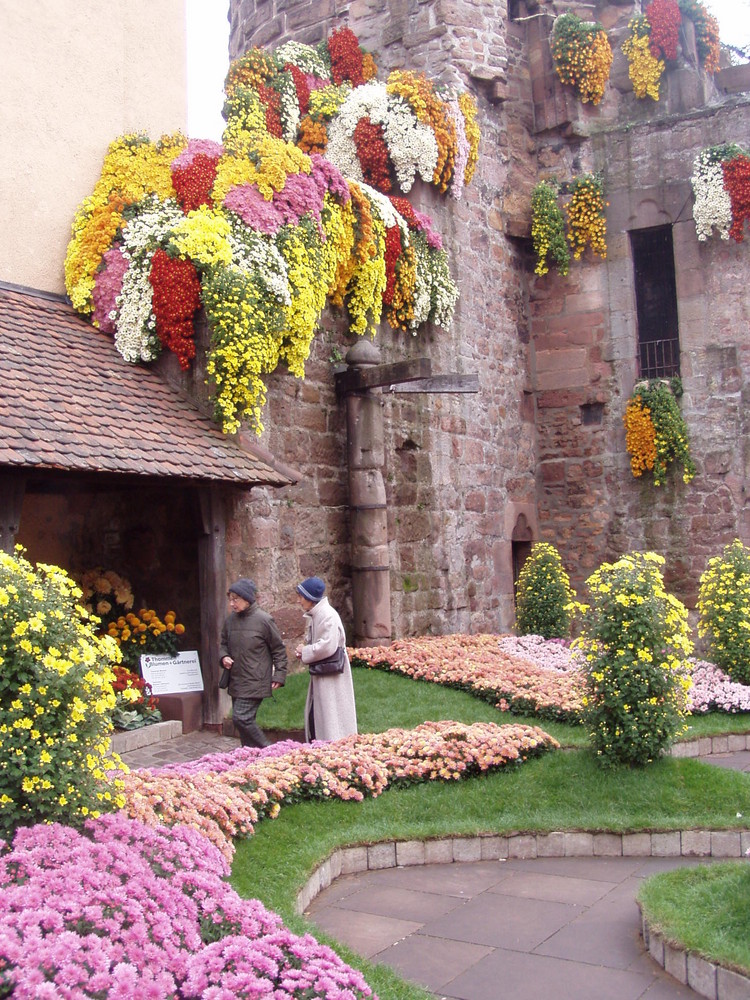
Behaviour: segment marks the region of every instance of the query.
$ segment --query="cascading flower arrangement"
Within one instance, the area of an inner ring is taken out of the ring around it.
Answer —
[[[568,186],[571,197],[566,207],[568,230],[567,237],[572,249],[574,259],[579,260],[587,246],[602,259],[607,257],[605,201],[602,176],[587,174],[575,178]]]
[[[676,377],[667,382],[662,380],[644,381],[636,385],[626,407],[623,419],[626,431],[626,447],[629,454],[632,473],[636,477],[642,476],[645,471],[653,471],[654,486],[662,486],[666,479],[668,466],[673,462],[681,463],[683,470],[683,482],[689,483],[697,471],[690,455],[688,431],[678,405],[683,392],[681,380]]]
[[[568,274],[571,252],[576,260],[580,259],[587,246],[600,257],[607,258],[606,231],[606,204],[602,177],[597,174],[584,174],[563,185],[553,178],[539,182],[532,192],[532,239],[537,261],[534,273],[541,275],[548,273],[550,257],[563,277]],[[569,196],[564,213],[559,204],[562,195]]]
[[[538,183],[532,193],[532,241],[537,260],[534,273],[541,276],[549,272],[549,257],[553,261],[562,276],[566,276],[569,270],[570,252],[565,236],[565,220],[557,201],[559,187],[556,182],[544,180]]]
[[[698,240],[703,241],[711,237],[715,228],[722,239],[726,240],[731,236],[737,243],[744,240],[744,224],[750,217],[750,154],[737,144],[728,143],[703,149],[696,158],[691,179],[694,195],[694,207],[693,212]]]
[[[622,46],[623,51],[629,62],[629,76],[636,98],[643,99],[650,96],[654,101],[659,101],[660,91],[660,82],[666,65],[663,58],[653,53],[650,35],[651,27],[646,15],[637,15],[628,24],[629,33]]]
[[[406,72],[393,73],[386,84],[375,80],[376,66],[348,28],[341,28],[316,47],[289,42],[270,54],[254,48],[231,65],[225,84],[227,125],[221,144],[174,135],[153,142],[143,135],[127,135],[111,143],[99,181],[76,215],[65,264],[66,286],[73,307],[114,338],[118,350],[128,362],[151,361],[165,348],[174,352],[185,370],[194,356],[193,321],[198,308],[204,307],[211,333],[206,366],[217,418],[229,434],[247,419],[260,434],[266,393],[263,377],[283,362],[293,376],[303,377],[318,318],[327,301],[348,311],[352,334],[373,336],[382,317],[395,327],[413,332],[428,320],[449,328],[458,294],[441,240],[428,217],[415,212],[399,192],[409,192],[417,176],[457,199],[475,171],[479,139],[474,100]]]
[[[692,20],[696,35],[696,46],[701,64],[707,72],[715,72],[719,67],[719,30],[717,21],[698,0],[652,0],[645,9],[644,13],[633,18],[628,25],[629,33],[622,47],[629,64],[629,74],[636,98],[651,97],[654,101],[659,101],[659,84],[667,62],[677,59],[680,28],[684,19]]]
[[[583,103],[599,104],[603,96],[613,60],[613,55],[609,41],[602,25],[597,22],[585,21],[570,11],[556,18],[552,31],[551,50],[555,69],[562,83],[576,88]]]
[[[707,9],[704,3],[699,0],[678,0],[680,10],[683,16],[693,22],[695,30],[697,54],[705,72],[714,73],[720,68],[720,32],[718,20]]]

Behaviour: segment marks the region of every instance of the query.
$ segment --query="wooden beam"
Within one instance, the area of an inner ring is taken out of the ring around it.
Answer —
[[[399,384],[430,377],[432,373],[430,358],[418,358],[387,365],[379,365],[348,369],[335,375],[336,390],[339,395],[343,395],[381,386]]]
[[[478,374],[461,375],[457,374],[446,374],[418,380],[400,385],[396,384],[390,385],[383,391],[393,393],[475,393],[479,391],[479,381]]]

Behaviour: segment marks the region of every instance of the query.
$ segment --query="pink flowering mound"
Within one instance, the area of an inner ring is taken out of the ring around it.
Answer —
[[[183,826],[153,829],[116,813],[88,823],[82,832],[55,824],[19,828],[11,846],[0,853],[0,997],[45,998],[129,1000],[271,998],[325,997],[329,1000],[358,1000],[374,996],[359,972],[344,964],[334,952],[311,937],[294,935],[257,900],[242,900],[224,879],[230,870],[224,858],[200,833]]]
[[[750,687],[734,681],[716,665],[702,660],[691,660],[692,684],[688,694],[688,708],[691,713],[702,714],[711,711],[720,711],[732,714],[746,712],[750,712]]]
[[[387,788],[432,780],[456,780],[516,763],[560,745],[538,727],[487,723],[465,724],[445,721],[424,723],[412,730],[392,729],[383,733],[355,735],[336,741],[301,744],[290,741],[259,750],[243,749],[231,754],[209,755],[196,762],[157,769],[133,771],[124,779],[127,814],[149,826],[187,824],[201,831],[229,860],[233,853],[232,838],[252,835],[256,823],[263,817],[275,818],[283,803],[333,798],[360,801],[366,796],[376,797]]]
[[[501,636],[488,634],[470,635],[457,634],[448,636],[415,638],[398,641],[387,647],[373,647],[350,650],[350,658],[354,666],[372,667],[392,671],[414,679],[428,681],[467,691],[505,711],[574,723],[582,721],[584,682],[583,669],[574,652],[562,644],[536,636]]]

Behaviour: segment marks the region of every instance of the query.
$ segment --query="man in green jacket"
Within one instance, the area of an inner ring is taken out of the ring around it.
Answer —
[[[224,623],[221,636],[220,659],[223,669],[230,672],[228,689],[233,705],[233,722],[239,734],[242,746],[264,747],[271,743],[256,722],[257,711],[263,699],[270,696],[274,690],[284,685],[287,671],[287,653],[279,631],[271,615],[259,608],[256,602],[256,585],[249,578],[241,578],[229,587],[228,596],[231,611]]]

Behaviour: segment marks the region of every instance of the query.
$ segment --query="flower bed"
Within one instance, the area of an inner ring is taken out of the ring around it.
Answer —
[[[537,715],[543,718],[575,723],[581,720],[583,683],[580,672],[550,670],[546,662],[548,654],[558,662],[566,657],[558,645],[554,653],[547,653],[552,646],[537,638],[539,645],[510,636],[457,634],[443,637],[426,637],[398,641],[389,646],[364,648],[350,651],[351,664],[388,670],[419,680],[430,681],[470,692],[503,710]],[[575,655],[568,650],[567,659]]]
[[[261,749],[248,748],[229,754],[209,755],[197,761],[158,769],[134,771],[125,778],[125,811],[132,817],[153,826],[186,823],[202,831],[229,859],[234,852],[232,838],[252,835],[256,823],[263,817],[276,818],[282,804],[308,800],[338,799],[360,801],[366,796],[376,797],[387,788],[431,780],[455,780],[515,763],[560,745],[536,726],[425,722],[413,730],[392,729],[380,734],[362,734],[335,741],[303,744],[287,741]]]
[[[56,823],[19,829],[9,850],[0,856],[0,996],[85,998],[220,999],[272,996],[277,999],[324,996],[333,1000],[361,1000],[374,996],[361,974],[309,935],[297,936],[284,927],[281,919],[257,900],[242,900],[225,880],[230,867],[220,852],[189,826],[150,828],[119,813],[88,822],[82,833]]]

